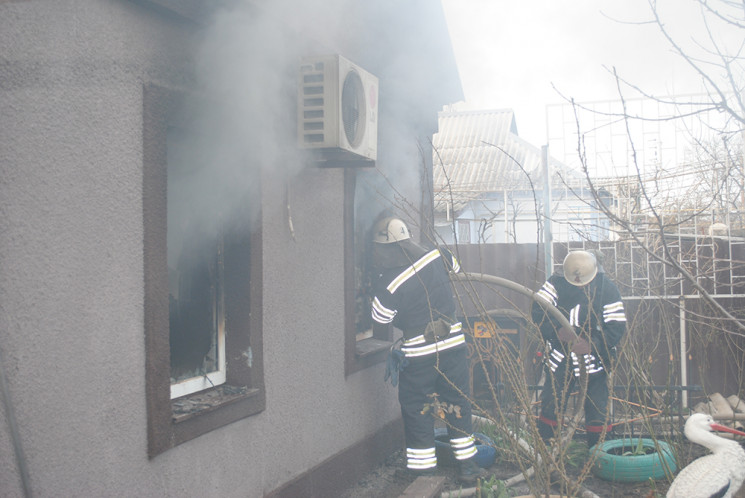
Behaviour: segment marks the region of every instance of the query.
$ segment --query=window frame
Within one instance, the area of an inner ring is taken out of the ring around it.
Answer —
[[[193,93],[146,82],[143,86],[143,238],[145,369],[148,434],[148,456],[152,458],[171,448],[218,428],[263,411],[266,405],[263,370],[262,311],[262,234],[260,226],[251,232],[226,234],[225,251],[226,266],[231,265],[232,271],[226,272],[225,287],[227,381],[224,385],[171,400],[167,250],[167,135],[169,126],[177,124],[182,106],[195,97]],[[197,411],[182,412],[178,407],[191,400],[198,401],[203,408]]]

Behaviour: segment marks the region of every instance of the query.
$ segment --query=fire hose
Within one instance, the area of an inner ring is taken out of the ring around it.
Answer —
[[[497,285],[522,294],[529,297],[544,308],[547,312],[559,322],[561,326],[571,330],[574,330],[565,316],[555,307],[543,299],[539,297],[537,293],[526,287],[513,281],[492,275],[471,273],[459,273],[453,275],[454,279],[462,282],[475,281],[484,283]]]

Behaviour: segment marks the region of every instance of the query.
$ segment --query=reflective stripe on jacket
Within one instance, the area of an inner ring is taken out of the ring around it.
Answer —
[[[574,377],[579,377],[581,372],[580,365],[580,357],[584,363],[587,374],[592,374],[604,370],[602,363],[599,358],[592,354],[578,355],[571,351],[569,355],[572,361]],[[547,341],[549,352],[545,361],[553,373],[557,372],[556,371],[566,359],[564,353],[557,349],[552,348],[550,341]]]
[[[462,331],[462,325],[460,321],[451,325],[450,335],[446,338],[437,342],[428,344],[423,334],[404,341],[401,350],[407,357],[417,357],[432,354],[446,350],[460,345],[465,344],[465,337]]]

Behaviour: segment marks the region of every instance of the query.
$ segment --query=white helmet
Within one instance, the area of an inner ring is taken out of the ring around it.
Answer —
[[[583,286],[591,282],[595,277],[598,271],[598,267],[596,258],[592,253],[585,251],[573,251],[568,253],[563,262],[564,278],[571,284],[577,286]]]
[[[388,244],[410,239],[411,236],[409,230],[404,222],[398,218],[388,217],[377,222],[374,228],[373,242],[384,244]]]

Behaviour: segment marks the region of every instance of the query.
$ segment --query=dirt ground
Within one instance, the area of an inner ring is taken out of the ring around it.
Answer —
[[[359,481],[354,487],[349,489],[341,498],[396,498],[416,479],[406,473],[403,451],[398,451],[392,455],[383,463]],[[650,492],[656,492],[658,496],[664,496],[669,484],[665,479],[656,481],[654,485],[646,482],[640,483],[620,483],[605,481],[590,474],[584,482],[584,486],[602,498],[639,497],[645,497],[650,496]],[[457,491],[464,488],[456,481],[457,471],[456,466],[448,465],[442,465],[438,467],[437,474],[446,477],[445,491]],[[512,465],[497,463],[487,470],[499,480],[509,479],[520,471]],[[530,495],[531,493],[527,485],[521,484],[511,488],[511,496]]]
[[[399,450],[390,456],[380,465],[360,480],[343,494],[341,498],[398,498],[415,479],[405,471],[404,450]],[[670,484],[667,479],[661,479],[653,482],[623,483],[607,481],[590,474],[584,481],[584,487],[602,498],[641,497],[664,497]],[[457,491],[465,488],[457,482],[457,470],[455,465],[445,463],[438,466],[437,475],[446,476],[445,491],[455,492],[452,496],[458,496]],[[517,474],[520,470],[513,464],[498,461],[487,470],[498,480],[505,480]],[[688,462],[708,453],[705,449],[697,445],[683,443],[679,448],[679,457]],[[526,484],[522,483],[511,488],[509,496],[531,495],[531,491]],[[745,485],[735,494],[735,498],[745,498]]]

